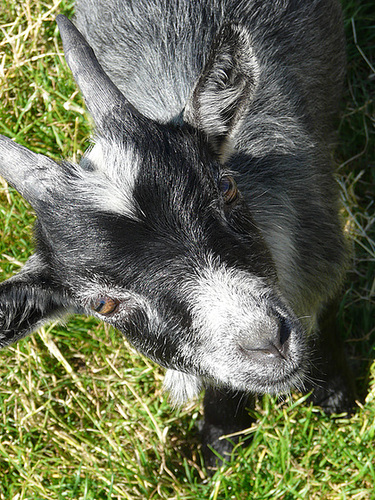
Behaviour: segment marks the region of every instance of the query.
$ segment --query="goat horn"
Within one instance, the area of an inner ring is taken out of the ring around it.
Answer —
[[[58,176],[60,169],[58,164],[44,155],[34,153],[5,136],[0,135],[0,175],[20,193],[23,198],[33,205],[39,201],[48,201],[52,196],[52,185]]]
[[[72,72],[74,79],[80,88],[89,111],[93,118],[97,127],[105,127],[109,117],[119,111],[132,108],[129,102],[104,71],[97,59],[92,48],[72,22],[62,15],[58,15],[56,18],[63,44],[66,61]]]

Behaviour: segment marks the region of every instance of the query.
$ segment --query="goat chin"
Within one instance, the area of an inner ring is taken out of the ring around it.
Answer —
[[[198,376],[188,374],[172,369],[168,369],[166,372],[163,383],[163,387],[169,394],[171,402],[176,406],[181,405],[197,397],[203,388],[202,379]]]

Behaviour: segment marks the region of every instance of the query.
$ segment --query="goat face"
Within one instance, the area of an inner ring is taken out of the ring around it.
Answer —
[[[19,274],[2,284],[0,299],[0,346],[8,345],[27,334],[48,320],[66,313],[79,312],[99,317],[120,330],[136,348],[170,370],[166,384],[175,399],[181,401],[196,393],[202,383],[227,386],[233,389],[258,392],[282,392],[299,383],[303,374],[304,356],[304,331],[280,292],[274,262],[231,175],[220,160],[227,155],[229,135],[238,123],[256,85],[257,67],[250,48],[239,50],[248,41],[245,33],[237,27],[225,27],[181,117],[168,124],[156,123],[137,112],[104,73],[87,43],[70,22],[59,15],[66,57],[97,126],[96,142],[78,166],[65,162],[60,165],[2,138],[0,142],[0,171],[33,206],[37,215],[36,233],[37,251]],[[231,80],[218,82],[220,66],[232,61]]]

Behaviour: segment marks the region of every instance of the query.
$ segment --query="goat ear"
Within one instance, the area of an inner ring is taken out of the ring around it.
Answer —
[[[55,289],[41,267],[37,256],[33,256],[19,273],[6,281],[0,284],[0,348],[6,347],[34,331],[46,322],[60,317],[68,312],[70,304],[66,296]]]
[[[221,157],[225,156],[228,145],[237,125],[245,113],[255,93],[259,78],[259,68],[257,60],[254,55],[249,35],[246,29],[238,25],[228,24],[221,29],[214,43],[206,65],[193,90],[184,112],[184,121],[203,131],[207,135],[214,150]]]
[[[8,182],[29,202],[35,207],[38,202],[45,202],[53,200],[52,194],[55,187],[59,185],[59,182],[62,176],[62,168],[55,162],[42,154],[37,154],[18,144],[12,140],[4,136],[0,135],[0,175]]]

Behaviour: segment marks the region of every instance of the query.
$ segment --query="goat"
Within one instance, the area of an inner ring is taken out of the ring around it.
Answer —
[[[219,436],[245,429],[252,421],[249,412],[256,394],[289,392],[293,388],[306,392],[313,390],[311,398],[328,412],[348,410],[354,398],[339,333],[325,318],[341,287],[347,261],[347,249],[339,217],[338,193],[330,157],[332,137],[345,67],[343,31],[339,3],[335,0],[148,0],[118,1],[76,0],[75,25],[61,14],[57,18],[66,58],[96,126],[94,141],[78,165],[64,160],[61,164],[20,146],[4,136],[0,137],[0,173],[33,207],[37,216],[35,229],[36,251],[19,273],[0,285],[0,347],[6,347],[49,321],[73,313],[91,314],[118,328],[139,351],[167,369],[165,386],[174,401],[181,404],[205,389],[202,437],[207,464],[216,463],[210,446],[225,457],[232,445]]]

